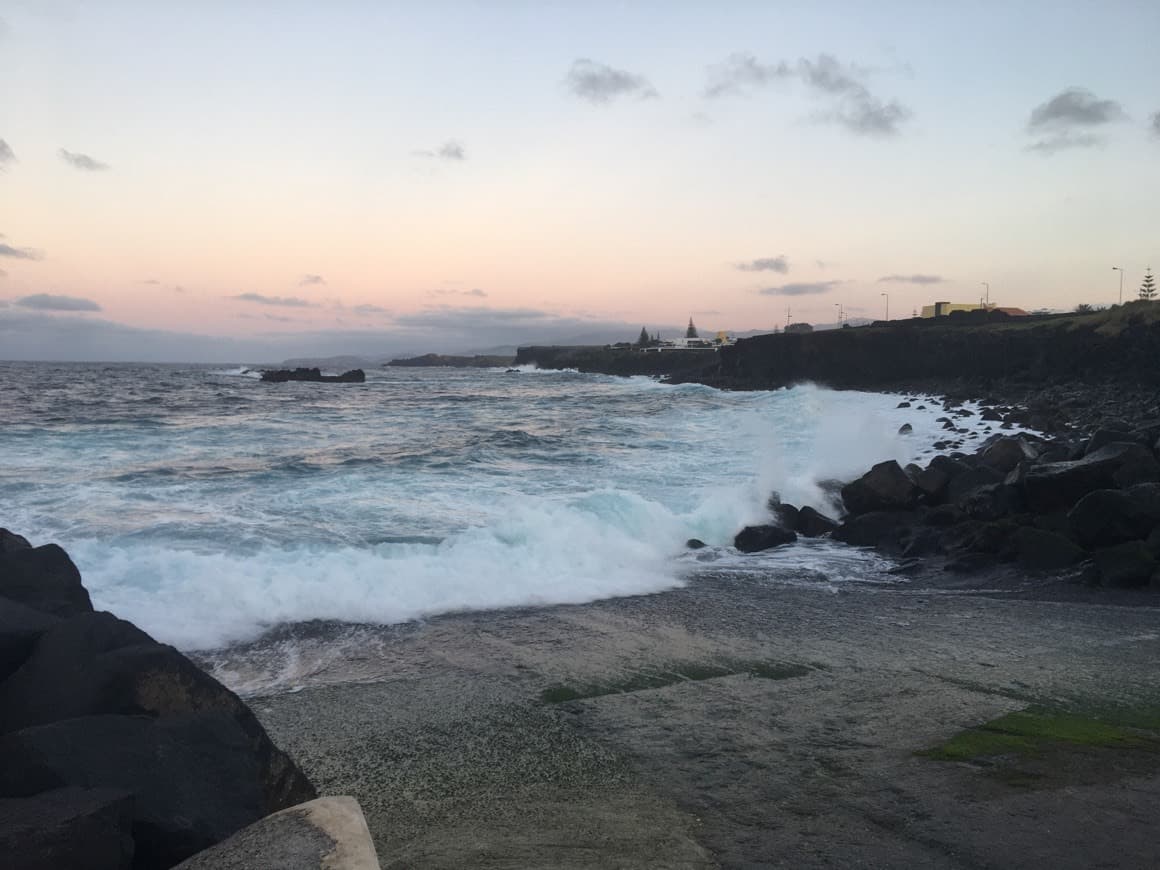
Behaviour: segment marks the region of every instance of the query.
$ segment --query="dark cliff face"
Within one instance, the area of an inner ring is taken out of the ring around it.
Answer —
[[[1146,309],[1133,305],[1112,313],[1036,321],[1014,320],[983,324],[902,323],[795,335],[780,334],[753,337],[721,350],[717,385],[745,389],[775,388],[806,380],[837,388],[873,389],[932,380],[955,380],[979,384],[1001,381],[1019,381],[1043,383],[1114,381],[1140,385],[1160,385],[1160,305]]]
[[[515,364],[532,364],[545,369],[574,369],[585,372],[619,375],[684,375],[686,380],[698,380],[697,375],[707,370],[716,370],[719,354],[713,350],[669,350],[661,352],[642,352],[634,349],[593,346],[531,346],[518,348]]]

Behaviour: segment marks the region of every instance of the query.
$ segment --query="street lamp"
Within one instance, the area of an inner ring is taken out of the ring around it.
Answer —
[[[879,294],[885,298],[885,317],[886,321],[889,321],[889,295],[886,291]]]
[[[1122,305],[1123,295],[1123,286],[1124,270],[1120,267],[1112,267],[1112,271],[1119,271],[1120,275],[1119,292],[1119,304]]]
[[[839,327],[842,325],[843,317],[843,312],[841,303],[833,303],[838,310],[837,322]]]

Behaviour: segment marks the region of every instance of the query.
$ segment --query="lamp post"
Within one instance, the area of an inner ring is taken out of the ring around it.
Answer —
[[[885,317],[886,321],[889,321],[889,293],[883,292],[879,294],[885,298]]]
[[[986,293],[985,298],[983,305],[985,310],[989,305],[989,282],[980,282],[985,288]]]
[[[1123,295],[1123,284],[1124,270],[1120,267],[1112,267],[1112,271],[1117,271],[1120,273],[1119,292],[1119,304],[1122,305]]]
[[[841,327],[843,320],[843,311],[841,303],[833,303],[838,310],[837,321],[838,326]]]

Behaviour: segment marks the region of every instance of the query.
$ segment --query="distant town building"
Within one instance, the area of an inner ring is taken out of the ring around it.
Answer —
[[[927,318],[943,317],[955,312],[990,311],[999,311],[1012,316],[1028,316],[1028,312],[1022,309],[1014,307],[1000,307],[992,303],[954,303],[942,301],[923,306],[920,317]]]
[[[791,323],[786,326],[784,332],[788,334],[797,334],[812,333],[814,330],[811,324],[804,322],[794,322],[796,323]]]

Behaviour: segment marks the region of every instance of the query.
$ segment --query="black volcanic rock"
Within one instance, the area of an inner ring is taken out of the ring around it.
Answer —
[[[922,493],[897,462],[891,460],[874,465],[871,470],[857,480],[844,486],[841,491],[843,501],[848,511],[854,515],[877,511],[907,509],[916,506]]]
[[[1069,510],[1083,496],[1098,489],[1108,489],[1160,478],[1160,466],[1147,449],[1138,444],[1119,442],[1107,445],[1092,453],[1074,461],[1036,464],[1029,469],[1023,483],[1025,495],[1030,509],[1040,513]]]
[[[805,537],[815,538],[832,532],[838,528],[838,522],[822,514],[813,508],[807,506],[800,509],[797,519],[795,530]]]
[[[261,381],[279,383],[293,381],[339,383],[363,383],[366,379],[364,369],[353,369],[338,375],[323,375],[318,368],[300,368],[291,369],[264,370],[261,375]]]
[[[30,797],[50,789],[72,786],[121,790],[134,795],[132,822],[136,853],[133,865],[136,870],[164,870],[281,807],[271,807],[263,796],[261,766],[252,751],[249,738],[233,717],[220,711],[156,719],[144,716],[95,716],[70,719],[27,729],[0,737],[0,797]]]
[[[1157,569],[1157,560],[1147,545],[1141,541],[1129,541],[1112,547],[1097,551],[1092,556],[1093,561],[1099,572],[1100,579],[1105,586],[1120,588],[1137,588],[1148,584]]]
[[[0,598],[0,684],[28,660],[39,637],[59,622],[58,618],[5,598]]]
[[[915,522],[914,514],[903,511],[873,511],[849,517],[832,533],[833,539],[856,546],[874,547],[890,553],[901,553],[903,546],[902,540],[908,536]]]
[[[1082,497],[1069,512],[1067,516],[1071,537],[1085,547],[1104,547],[1142,538],[1148,535],[1155,522],[1142,509],[1139,503],[1126,491],[1109,489],[1094,491]]]
[[[258,784],[269,812],[316,797],[313,787],[293,762],[274,745],[256,718],[242,700],[171,647],[159,644],[138,628],[105,612],[80,615],[54,626],[43,634],[29,660],[0,686],[0,730],[7,732],[69,718],[107,714],[144,714],[162,718],[179,714],[214,711],[233,718],[246,736],[260,776]]]
[[[797,535],[792,531],[777,525],[746,526],[735,536],[734,543],[735,548],[742,552],[749,553],[762,551],[793,542],[797,540]]]
[[[31,548],[29,541],[21,535],[16,534],[5,528],[0,528],[0,554]]]
[[[1083,550],[1070,540],[1056,533],[1032,527],[1021,527],[1013,534],[1011,542],[1017,562],[1023,567],[1035,570],[1056,570],[1065,568],[1078,562],[1084,555]]]
[[[989,445],[982,450],[980,457],[980,463],[1001,473],[1006,474],[1013,470],[1022,462],[1038,458],[1038,452],[1021,436],[997,438]]]
[[[79,572],[65,551],[54,543],[39,547],[14,549],[0,555],[0,596],[55,616],[64,616],[93,611],[88,593],[82,584]]]
[[[21,870],[130,870],[134,853],[134,842],[131,835],[133,799],[130,793],[118,789],[66,787],[50,790],[25,799],[0,799],[0,851],[4,866]]]

